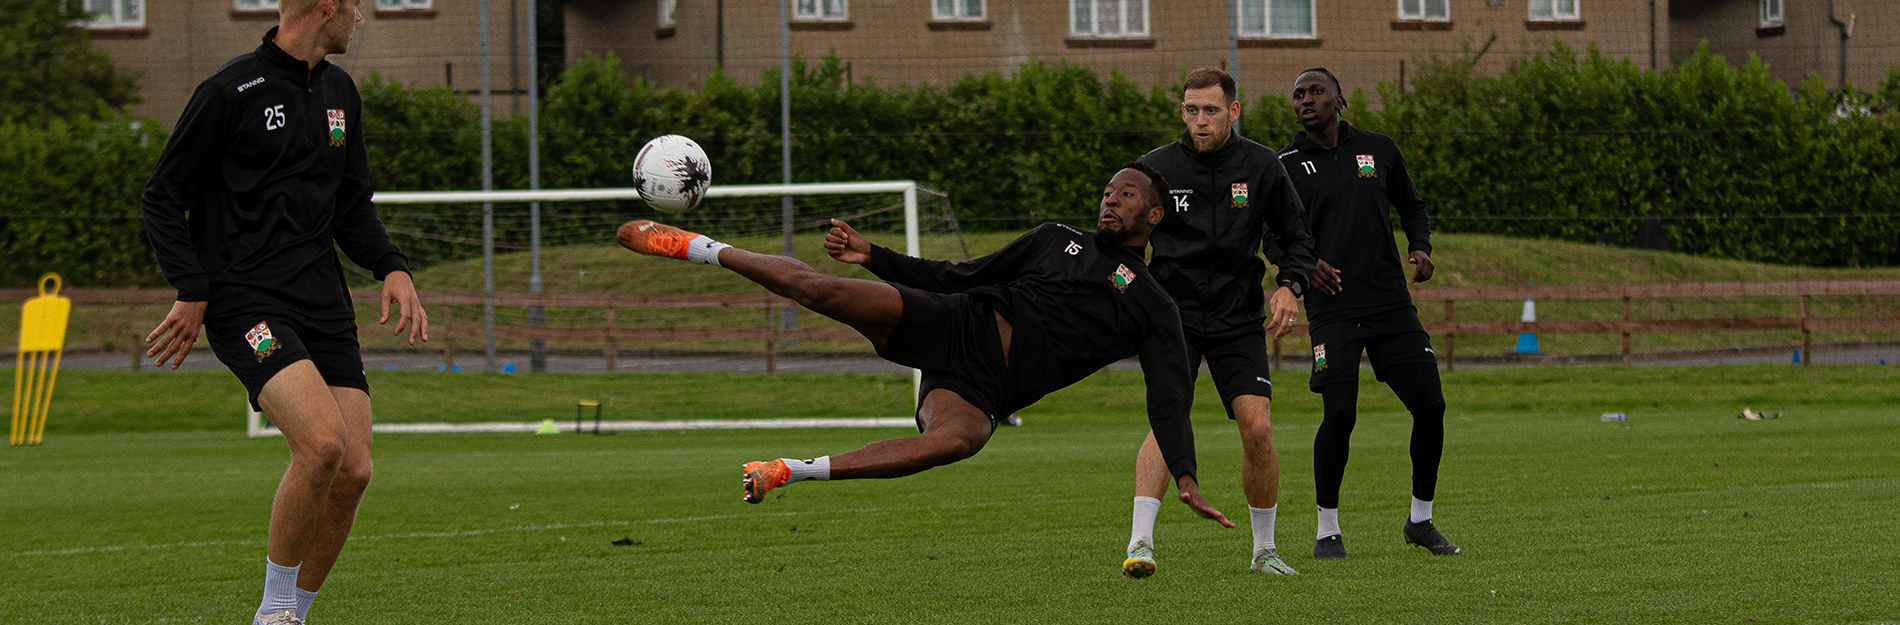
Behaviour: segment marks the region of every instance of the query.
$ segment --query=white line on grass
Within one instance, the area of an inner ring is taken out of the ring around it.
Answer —
[[[564,529],[708,521],[763,517],[776,517],[879,512],[881,508],[857,508],[841,510],[801,511],[756,514],[731,514],[676,518],[649,519],[637,521],[601,521],[581,523],[563,523],[441,532],[410,532],[351,537],[350,541],[360,541],[417,538],[445,538],[477,536],[507,532],[526,532]],[[200,541],[147,545],[129,545],[73,548],[60,550],[37,550],[20,552],[20,556],[54,556],[141,550],[154,550],[227,546],[247,546],[264,544],[263,540],[229,540],[225,541]]]

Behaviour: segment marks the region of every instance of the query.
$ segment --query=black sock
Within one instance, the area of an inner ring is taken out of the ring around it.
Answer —
[[[1339,505],[1339,496],[1344,471],[1348,461],[1351,433],[1356,423],[1356,408],[1358,385],[1355,380],[1328,384],[1320,390],[1323,400],[1323,420],[1315,437],[1313,457],[1317,506],[1336,510]]]
[[[1385,381],[1413,416],[1414,422],[1410,442],[1410,454],[1413,465],[1413,481],[1412,496],[1422,501],[1433,501],[1439,466],[1444,446],[1444,415],[1446,408],[1439,374],[1435,364],[1420,363],[1390,367],[1383,377]]]

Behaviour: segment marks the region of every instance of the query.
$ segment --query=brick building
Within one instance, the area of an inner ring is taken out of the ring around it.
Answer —
[[[1737,65],[1756,52],[1790,85],[1815,71],[1836,85],[1840,71],[1840,28],[1830,22],[1828,0],[792,0],[791,50],[809,60],[833,52],[850,65],[852,77],[884,83],[945,83],[970,72],[1008,72],[1021,63],[1067,61],[1101,72],[1120,71],[1142,85],[1176,81],[1190,67],[1228,63],[1228,1],[1240,8],[1239,77],[1250,101],[1265,92],[1285,90],[1297,70],[1322,65],[1335,70],[1348,90],[1403,80],[1421,59],[1479,52],[1479,73],[1501,72],[1511,60],[1548,50],[1553,38],[1581,49],[1593,41],[1607,54],[1662,69],[1686,59],[1702,41]],[[566,58],[571,62],[584,53],[614,53],[629,75],[663,84],[695,85],[723,64],[727,73],[749,83],[779,63],[780,7],[760,0],[564,0]],[[173,123],[196,84],[230,58],[253,48],[276,19],[274,0],[85,0],[101,17],[91,26],[96,40],[125,69],[140,72],[144,102],[133,111]],[[477,0],[363,0],[364,20],[348,54],[332,59],[363,81],[374,71],[391,80],[473,92],[479,84]],[[1889,66],[1900,65],[1900,3],[1893,0],[1833,0],[1834,16],[1853,27],[1846,46],[1848,78],[1862,91],[1872,90]],[[527,74],[526,0],[490,0],[493,85],[498,113],[524,111]]]

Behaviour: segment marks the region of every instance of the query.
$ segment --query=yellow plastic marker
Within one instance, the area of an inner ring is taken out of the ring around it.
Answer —
[[[36,445],[41,442],[63,348],[63,343],[71,309],[71,300],[57,295],[63,280],[55,273],[48,273],[41,277],[38,287],[39,296],[25,303],[22,310],[21,329],[15,375],[15,386],[10,435],[10,445]],[[47,292],[47,282],[52,282],[52,293]]]

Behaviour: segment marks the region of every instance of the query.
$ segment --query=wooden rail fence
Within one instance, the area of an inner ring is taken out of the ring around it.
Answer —
[[[1900,296],[1900,281],[1798,281],[1794,282],[1737,282],[1559,286],[1493,286],[1414,288],[1411,295],[1420,307],[1442,301],[1446,321],[1424,323],[1427,331],[1443,339],[1446,368],[1455,368],[1455,341],[1459,335],[1568,334],[1621,334],[1623,366],[1631,365],[1631,334],[1801,330],[1803,364],[1813,363],[1811,332],[1900,330],[1900,305],[1886,308],[1884,314],[1870,317],[1819,317],[1808,314],[1813,296]],[[763,344],[768,372],[774,370],[776,345],[785,341],[848,342],[864,340],[847,326],[779,330],[775,310],[795,305],[793,301],[761,292],[672,295],[645,295],[602,293],[564,294],[496,293],[494,302],[499,307],[533,306],[605,309],[605,326],[549,326],[497,325],[497,338],[599,340],[611,372],[620,343],[719,341]],[[1800,297],[1801,313],[1798,317],[1667,319],[1631,319],[1632,299],[1756,297]],[[1612,320],[1490,321],[1457,321],[1455,305],[1459,301],[1526,300],[1620,300],[1622,318]],[[624,309],[757,309],[762,323],[754,328],[619,326],[616,313]],[[174,289],[67,289],[60,292],[78,306],[126,307],[127,332],[141,339],[150,328],[138,327],[137,314],[141,306],[169,307],[175,296]],[[453,363],[456,340],[486,337],[482,323],[455,319],[451,307],[432,314],[432,338],[441,341],[445,361]],[[482,293],[420,292],[424,306],[479,305],[485,302]],[[0,289],[0,302],[20,304],[36,294],[32,289]],[[378,302],[379,290],[361,289],[352,292],[358,304]],[[129,356],[135,369],[140,351],[135,340]],[[1280,340],[1273,341],[1274,362],[1280,362]],[[1300,324],[1290,335],[1306,337],[1307,327]]]

